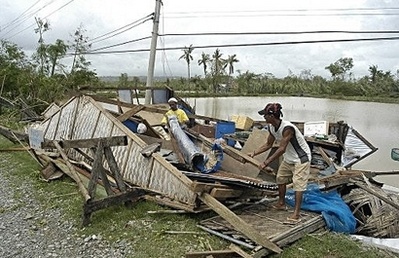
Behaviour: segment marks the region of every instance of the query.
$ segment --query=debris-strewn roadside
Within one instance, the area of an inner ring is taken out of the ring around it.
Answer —
[[[18,166],[9,160],[11,154],[3,154],[0,166],[0,256],[5,258],[8,257],[132,257],[134,256],[129,243],[124,241],[117,243],[110,244],[99,236],[78,235],[75,231],[73,223],[63,218],[60,211],[56,209],[44,209],[36,199],[35,201],[32,187],[29,181],[19,182],[17,186],[12,182],[13,174],[18,170]]]

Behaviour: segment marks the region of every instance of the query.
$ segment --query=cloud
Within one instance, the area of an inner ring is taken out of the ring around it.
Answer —
[[[339,0],[332,2],[312,0],[303,1],[287,0],[275,1],[253,0],[245,2],[224,0],[212,1],[208,0],[196,1],[173,0],[163,2],[159,27],[159,34],[185,33],[256,32],[320,31],[336,30],[349,31],[396,30],[399,26],[396,22],[399,10],[395,9],[395,1],[354,0],[350,1]],[[53,43],[57,38],[67,42],[72,40],[71,35],[81,24],[90,40],[106,34],[149,15],[155,10],[155,0],[128,0],[98,1],[94,0],[74,1],[67,0],[39,1],[31,8],[23,22],[11,24],[15,27],[3,28],[34,4],[24,0],[0,0],[1,9],[0,18],[0,37],[16,43],[27,53],[33,53],[37,46],[38,35],[34,33],[34,16],[50,21],[51,30],[44,34],[46,43]],[[369,65],[377,65],[381,69],[396,72],[399,66],[399,41],[361,41],[346,43],[326,43],[241,47],[221,47],[224,58],[235,53],[240,62],[235,65],[235,70],[248,71],[261,74],[271,73],[278,77],[288,76],[288,70],[298,75],[304,70],[311,70],[313,75],[330,76],[325,67],[343,57],[352,57],[354,61],[353,73],[358,77],[367,75]],[[287,35],[166,36],[158,38],[158,48],[180,48],[176,50],[157,51],[155,72],[156,76],[187,76],[187,67],[184,60],[179,60],[185,46],[194,46],[242,44],[321,40],[333,40],[349,38],[391,37],[399,34],[313,34]],[[126,73],[131,76],[146,75],[148,68],[149,52],[87,55],[87,59],[91,61],[93,69],[100,75],[108,76]],[[151,36],[153,21],[147,21],[123,33],[93,44],[92,49],[114,45]],[[150,49],[150,38],[107,49],[106,51]],[[217,47],[197,48],[193,51],[192,75],[203,75],[203,69],[196,64],[202,52],[212,54]]]

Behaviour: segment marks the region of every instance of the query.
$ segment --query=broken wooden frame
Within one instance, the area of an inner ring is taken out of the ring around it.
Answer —
[[[81,192],[85,198],[85,202],[83,208],[83,226],[89,225],[91,214],[96,211],[110,206],[122,203],[128,204],[127,203],[145,194],[145,191],[138,188],[127,188],[120,173],[118,165],[112,152],[111,147],[116,146],[123,146],[127,145],[127,136],[118,136],[114,137],[110,137],[91,139],[56,141],[48,141],[42,143],[42,148],[56,148],[60,153],[69,168],[70,174],[69,174],[77,183]],[[90,178],[87,189],[86,189],[69,160],[63,149],[71,149],[69,148],[78,149],[92,149],[95,154],[93,161],[93,165]],[[96,193],[97,181],[100,177],[108,196],[108,197],[101,199],[96,198]],[[111,186],[108,176],[112,177],[116,183],[118,194],[115,194],[115,190]],[[110,175],[108,174],[103,166],[103,159],[104,155],[110,169]]]

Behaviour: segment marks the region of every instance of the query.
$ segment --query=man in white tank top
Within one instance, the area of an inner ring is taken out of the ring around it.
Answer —
[[[263,116],[268,124],[269,134],[268,138],[265,144],[253,152],[248,155],[253,157],[272,148],[273,144],[276,140],[280,142],[278,149],[262,163],[260,164],[259,168],[264,169],[272,162],[283,155],[283,160],[279,167],[276,178],[276,183],[278,184],[279,198],[277,204],[273,205],[273,209],[286,210],[285,196],[287,183],[293,182],[293,189],[295,192],[295,202],[294,213],[286,219],[291,223],[296,223],[300,221],[300,210],[302,201],[303,191],[305,192],[310,172],[311,151],[303,135],[296,126],[289,122],[281,119],[282,113],[281,111],[282,107],[279,103],[268,103],[266,107],[257,113]]]

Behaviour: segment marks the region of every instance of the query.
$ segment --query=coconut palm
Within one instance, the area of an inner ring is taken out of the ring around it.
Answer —
[[[226,67],[225,63],[226,64],[225,60],[222,58],[222,54],[223,55],[218,48],[217,48],[213,54],[212,57],[212,62],[213,68],[212,66],[213,74],[216,75],[220,75],[222,74],[225,67]]]
[[[180,56],[179,60],[182,59],[183,59],[187,62],[188,72],[188,79],[190,79],[191,75],[191,73],[190,64],[193,59],[192,55],[191,54],[194,49],[193,47],[192,49],[192,43],[189,47],[185,47],[183,50],[184,54],[181,56]]]
[[[228,57],[225,61],[227,66],[228,66],[228,84],[230,88],[231,86],[231,76],[234,72],[234,63],[236,63],[240,61],[236,58],[236,54],[232,54],[234,55],[228,55]]]
[[[236,54],[232,54],[234,55],[229,55],[227,59],[226,58],[226,62],[228,66],[229,71],[228,73],[230,77],[234,72],[234,63],[236,63],[240,61],[236,58]]]
[[[210,55],[208,54],[204,54],[206,53],[202,52],[201,57],[202,58],[198,60],[198,65],[201,66],[201,65],[203,66],[204,76],[208,75],[207,74],[207,68],[208,66],[207,65],[211,62]]]

